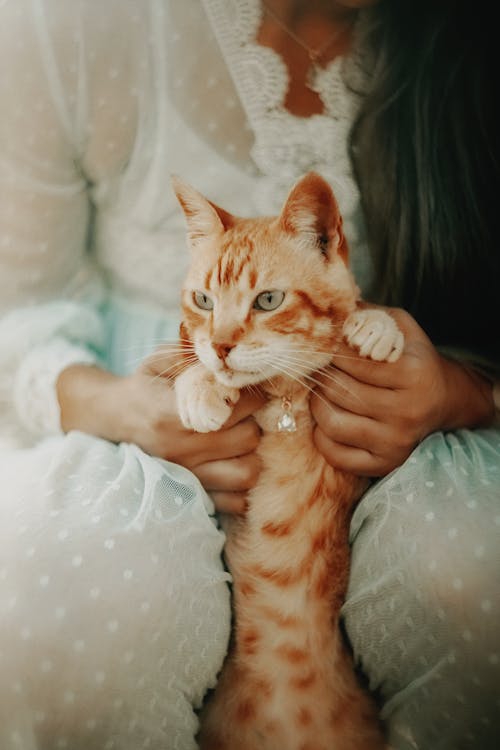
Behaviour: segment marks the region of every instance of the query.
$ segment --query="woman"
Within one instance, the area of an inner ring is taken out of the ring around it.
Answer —
[[[202,484],[221,510],[240,511],[258,472],[253,453],[259,438],[251,415],[260,402],[255,397],[244,399],[225,430],[208,438],[181,430],[167,376],[175,371],[175,352],[146,355],[177,334],[178,291],[185,267],[183,223],[168,183],[173,171],[236,214],[274,213],[295,178],[313,167],[330,179],[341,205],[355,273],[367,299],[408,309],[392,311],[405,331],[407,348],[398,366],[375,370],[360,360],[333,357],[346,391],[322,388],[332,407],[312,401],[318,446],[333,464],[381,478],[360,502],[352,524],[353,568],[344,621],[357,658],[379,696],[394,748],[492,747],[499,727],[494,726],[498,661],[494,622],[494,522],[499,493],[499,432],[494,427],[492,384],[498,362],[498,343],[482,324],[496,312],[490,290],[499,262],[493,257],[495,220],[491,184],[498,185],[491,111],[484,109],[488,42],[454,4],[235,0],[142,0],[107,0],[98,6],[78,0],[8,0],[0,6],[2,216],[0,220],[2,397],[5,407],[0,463],[3,485],[0,575],[2,678],[0,685],[0,746],[7,748],[195,748],[195,712],[223,660],[229,628],[228,590],[219,555],[223,541]]]

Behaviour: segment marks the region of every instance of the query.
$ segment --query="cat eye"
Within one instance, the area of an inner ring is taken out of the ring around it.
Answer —
[[[205,310],[212,310],[214,306],[213,300],[201,291],[193,291],[193,300],[198,307]]]
[[[258,310],[267,311],[272,311],[280,306],[285,296],[285,292],[278,290],[269,290],[258,295],[254,302],[253,307]]]

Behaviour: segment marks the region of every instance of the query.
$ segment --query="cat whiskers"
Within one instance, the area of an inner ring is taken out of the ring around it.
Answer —
[[[349,396],[366,406],[366,401],[357,394],[353,393],[336,377],[328,364],[314,371],[316,375],[320,375],[324,380],[328,381],[328,385],[333,388],[334,387],[343,391],[347,392]],[[310,361],[297,357],[289,356],[288,351],[284,354],[280,355],[280,361],[292,366],[300,368],[297,372],[302,370],[302,364],[309,368],[310,366]],[[321,387],[326,384],[308,372],[303,377]],[[312,349],[307,353],[312,354],[315,350]]]
[[[269,362],[269,365],[277,369],[291,379],[298,383],[317,396],[329,409],[334,409],[329,400],[325,397],[317,390],[317,386],[321,387],[323,383],[308,372],[304,372],[303,368],[298,368],[296,363],[290,358],[281,357],[280,359],[273,362]],[[337,382],[332,376],[333,384],[345,390],[345,386]],[[364,400],[348,391],[351,396],[358,399],[362,404]],[[322,372],[320,369],[314,372]]]
[[[258,394],[259,392],[259,387],[267,384],[271,389],[273,386],[273,378],[264,374],[264,369],[257,364],[256,367],[257,371],[262,375],[262,380],[255,384],[246,387],[250,389],[255,389]],[[267,361],[265,364],[268,365]]]
[[[177,336],[172,338],[159,337],[151,338],[147,340],[147,347],[176,345],[180,343],[186,343],[188,344],[193,343],[186,339],[182,339]],[[121,352],[131,351],[131,350],[144,347],[145,343],[144,341],[136,341],[136,343],[130,345],[125,347],[120,347]]]
[[[287,348],[286,351],[287,353],[296,354],[313,355],[311,354],[323,354],[330,355],[331,357],[335,356],[336,358],[347,359],[351,359],[355,360],[359,359],[359,355],[354,354],[352,355],[345,354],[341,354],[331,349],[323,350],[312,347],[310,348],[305,348],[297,349]]]
[[[300,370],[295,370],[289,365],[274,360],[274,361],[266,363],[269,367],[276,369],[280,374],[284,375],[289,379],[297,383],[307,390],[312,393],[314,392],[317,396],[328,408],[332,409],[332,405],[328,400],[315,390],[315,385],[320,383],[310,376],[304,373]],[[315,384],[314,386],[310,386],[303,378],[312,380]],[[266,378],[266,380],[272,384],[272,379]]]
[[[190,356],[195,352],[194,347],[189,348],[185,347],[175,347],[169,346],[162,349],[157,349],[148,354],[143,354],[142,356],[127,360],[127,366],[139,365],[147,360],[149,362],[155,362],[160,361],[171,355],[175,356],[176,355],[180,357]]]
[[[120,352],[132,352],[132,350],[142,350],[141,355],[127,360],[127,366],[131,366],[139,364],[147,359],[153,362],[155,357],[161,358],[167,354],[183,354],[194,351],[194,346],[192,342],[186,339],[181,339],[177,338],[172,340],[158,339],[158,345],[154,348],[155,341],[149,341],[146,347],[143,343],[137,343],[129,347],[122,348]],[[150,352],[145,354],[144,350]]]
[[[193,355],[192,357],[185,357],[184,359],[174,363],[156,374],[152,379],[152,383],[161,378],[167,378],[173,380],[183,372],[190,367],[202,366],[197,357]]]
[[[185,357],[190,357],[195,356],[195,349],[187,349],[180,347],[176,349],[171,348],[153,352],[143,359],[149,362],[161,362],[162,359],[166,359],[170,356]]]
[[[260,383],[258,384],[250,384],[244,388],[248,391],[248,392],[254,395],[258,396],[262,396],[262,393],[259,387]],[[267,377],[266,380],[268,380]]]
[[[296,367],[295,372],[320,387],[325,385],[325,380],[328,386],[334,390],[347,392],[351,398],[366,406],[368,405],[365,399],[349,390],[344,383],[339,380],[334,373],[334,366],[328,364],[313,371],[317,376],[321,376],[323,380],[319,380],[309,371],[310,367],[310,359],[295,356],[291,356],[290,352],[304,353],[309,356],[320,353],[328,353],[314,348],[298,350],[291,350],[287,348],[286,352],[279,354],[279,361],[291,367]],[[305,368],[308,372],[303,372]]]
[[[314,394],[329,410],[333,410],[333,406],[329,400],[325,397],[317,390],[316,383],[313,378],[307,375],[304,375],[305,380],[312,380],[314,384],[311,386],[301,378],[294,375],[292,371],[288,371],[280,364],[279,371],[291,380],[296,382],[312,394]]]

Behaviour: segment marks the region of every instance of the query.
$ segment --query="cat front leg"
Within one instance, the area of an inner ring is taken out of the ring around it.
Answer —
[[[349,345],[358,350],[361,355],[377,361],[395,362],[401,355],[404,345],[404,337],[394,320],[386,311],[375,309],[357,310],[349,315],[344,324],[343,335]]]
[[[202,364],[198,363],[183,371],[175,380],[174,386],[179,416],[184,427],[202,433],[217,431],[226,422],[239,398],[239,390],[219,383],[214,376]]]

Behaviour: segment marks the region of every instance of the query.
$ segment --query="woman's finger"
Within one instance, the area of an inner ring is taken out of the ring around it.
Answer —
[[[258,479],[260,468],[260,462],[256,454],[252,453],[241,457],[224,460],[209,461],[196,466],[192,470],[201,482],[207,491],[243,492],[253,487]]]
[[[348,375],[359,382],[368,384],[373,386],[389,388],[399,388],[404,386],[405,380],[404,365],[401,367],[402,359],[395,362],[385,362],[375,361],[357,354],[347,344],[341,343],[337,347],[332,355],[331,362],[337,370]]]
[[[250,417],[230,428],[208,433],[190,433],[186,431],[187,438],[183,442],[183,453],[187,452],[190,456],[188,468],[213,461],[231,459],[254,452],[259,444],[260,436],[260,430],[254,420]],[[175,452],[170,447],[169,454],[170,460],[175,460]]]
[[[319,375],[317,379],[321,384],[316,390],[311,399],[311,406],[315,405],[315,409],[323,409],[327,412],[331,403],[335,404],[344,409],[353,413],[370,417],[376,419],[383,417],[393,405],[394,390],[368,385],[335,368],[329,368],[326,372]]]
[[[347,472],[366,477],[374,477],[383,476],[399,464],[389,465],[386,459],[373,453],[368,450],[343,444],[329,439],[317,426],[314,432],[314,440],[317,448],[331,466]]]
[[[387,455],[394,451],[394,447],[404,442],[397,428],[392,425],[363,416],[358,415],[333,405],[327,410],[321,410],[321,415],[313,402],[311,409],[314,418],[319,428],[329,440],[351,447],[364,450],[372,454],[379,456]]]
[[[241,392],[240,398],[235,406],[231,415],[222,428],[224,430],[252,415],[262,407],[266,402],[265,396],[257,391],[253,390],[251,391],[243,389]]]
[[[247,496],[245,493],[214,491],[210,493],[210,494],[215,506],[216,510],[221,513],[241,515],[245,513],[247,509]]]

